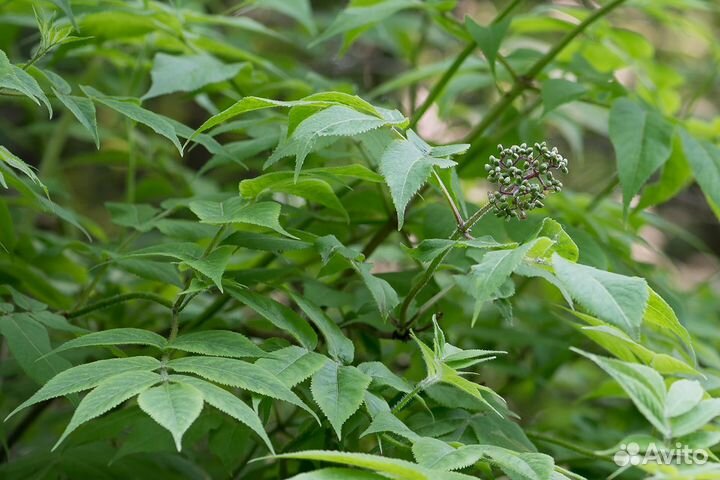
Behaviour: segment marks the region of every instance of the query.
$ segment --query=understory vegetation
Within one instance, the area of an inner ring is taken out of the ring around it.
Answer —
[[[720,3],[696,0],[596,0],[588,1],[352,0],[347,2],[296,0],[0,0],[0,418],[0,479],[182,479],[435,480],[720,479],[720,275],[720,80]],[[682,448],[693,454],[646,461],[648,451],[676,452]]]

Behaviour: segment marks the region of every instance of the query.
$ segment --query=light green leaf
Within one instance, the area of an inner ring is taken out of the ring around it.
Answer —
[[[239,185],[240,194],[245,198],[254,199],[265,193],[285,193],[306,199],[310,202],[316,203],[341,214],[344,219],[349,220],[348,214],[331,186],[324,180],[317,178],[299,178],[295,181],[291,172],[274,172],[251,179],[241,181]]]
[[[683,147],[686,157],[692,169],[696,180],[709,200],[711,204],[720,205],[720,148],[708,142],[702,142],[697,140],[685,131],[682,128],[679,132],[682,139]]]
[[[131,371],[112,376],[103,381],[89,393],[83,399],[78,406],[64,432],[53,448],[54,451],[66,437],[81,425],[103,414],[162,380],[159,374],[147,371]]]
[[[203,407],[203,395],[198,389],[188,384],[180,383],[166,383],[160,386],[151,388],[142,392],[138,397],[138,403],[141,409],[159,424],[168,430],[172,434],[177,450],[180,451],[182,447],[182,437],[186,431],[198,417]]]
[[[592,314],[620,328],[633,338],[638,339],[640,335],[640,330],[649,295],[646,281],[638,277],[629,277],[596,269],[591,267],[571,262],[554,253],[552,263],[556,274],[566,289],[575,300]]]
[[[686,328],[681,324],[674,311],[660,295],[656,293],[653,289],[649,288],[649,297],[643,319],[644,324],[650,328],[656,330],[673,339],[679,339],[683,344],[692,361],[696,360],[693,348],[692,338]]]
[[[489,236],[483,236],[468,240],[434,239],[426,239],[422,241],[412,249],[407,249],[408,254],[414,258],[424,263],[430,262],[447,249],[452,247],[456,248],[477,249],[501,249],[518,247],[518,243],[499,243]]]
[[[615,150],[617,161],[619,178],[623,193],[624,208],[625,212],[634,195],[638,193],[642,187],[655,171],[665,163],[670,156],[673,136],[673,126],[662,118],[658,113],[646,110],[638,104],[626,98],[620,98],[614,102],[610,112],[609,123],[609,135]]]
[[[50,353],[56,353],[72,349],[93,346],[132,345],[148,345],[159,349],[163,349],[167,343],[165,338],[153,332],[147,330],[134,328],[117,328],[90,333],[64,343]]]
[[[292,134],[290,141],[297,146],[296,154],[295,179],[297,179],[302,168],[305,158],[312,150],[319,137],[350,137],[362,134],[388,124],[387,120],[373,116],[342,105],[335,105],[320,111],[301,122]],[[403,119],[397,123],[402,123]]]
[[[279,221],[281,206],[275,202],[264,202],[250,203],[239,197],[232,197],[222,202],[216,202],[204,200],[190,202],[190,209],[197,215],[201,222],[214,225],[221,225],[235,223],[254,225],[270,229],[289,237],[296,238],[284,230]]]
[[[666,392],[663,379],[657,371],[647,366],[625,362],[591,354],[572,347],[571,350],[591,360],[617,381],[633,402],[638,409],[652,425],[665,435],[670,435],[670,428],[665,419],[664,413],[666,397]]]
[[[256,412],[234,395],[227,391],[219,387],[204,380],[182,375],[172,375],[168,378],[173,382],[190,385],[197,389],[202,395],[205,402],[236,419],[250,428],[262,439],[267,446],[270,452],[274,454],[274,449],[261,421]]]
[[[676,417],[686,413],[695,407],[703,398],[705,391],[699,382],[694,380],[682,379],[675,382],[671,385],[666,399],[665,408],[665,417],[670,418]]]
[[[473,320],[473,324],[479,312],[479,307],[483,303],[491,298],[521,263],[528,252],[537,243],[533,241],[516,248],[503,250],[491,251],[486,252],[482,257],[479,263],[472,267],[472,276],[475,280],[475,287],[474,294],[476,301],[476,309]]]
[[[457,164],[447,159],[433,157],[419,149],[413,141],[403,140],[394,140],[383,153],[380,162],[380,173],[384,176],[392,197],[398,216],[398,229],[402,228],[406,206],[419,189],[425,184],[432,171],[433,167],[448,168]],[[415,135],[408,131],[408,139]]]
[[[304,347],[309,350],[314,350],[317,344],[317,335],[310,325],[294,311],[266,296],[236,287],[229,287],[228,291],[231,296],[249,307],[278,328],[291,334]]]
[[[348,364],[352,362],[354,357],[354,346],[351,340],[346,337],[336,323],[322,310],[316,305],[304,297],[291,292],[290,295],[293,300],[307,316],[310,321],[318,328],[325,339],[329,354],[334,358],[343,363]]]
[[[59,373],[42,386],[36,393],[10,413],[7,418],[12,416],[19,411],[29,406],[43,401],[93,388],[108,377],[130,371],[151,371],[160,367],[160,363],[156,358],[141,356],[100,360],[70,368]]]
[[[535,235],[537,238],[544,237],[549,238],[553,243],[552,248],[548,249],[544,254],[539,257],[549,260],[553,251],[562,257],[572,262],[576,262],[579,257],[579,250],[577,246],[570,236],[566,233],[561,224],[551,218],[545,218],[542,223],[541,227]],[[534,254],[532,250],[527,256],[539,256]]]
[[[357,366],[358,369],[372,378],[372,386],[379,387],[383,387],[385,386],[393,388],[399,392],[408,393],[412,390],[412,386],[406,380],[392,372],[386,365],[381,362],[373,361],[375,362],[365,362]]]
[[[221,292],[223,292],[222,277],[225,271],[227,264],[235,249],[231,246],[221,246],[216,248],[208,255],[197,258],[184,258],[183,261],[185,264],[209,278]]]
[[[226,64],[207,54],[174,56],[161,53],[156,53],[151,72],[151,88],[142,98],[144,100],[176,92],[191,92],[211,84],[231,79],[237,75],[245,64],[241,63]]]
[[[303,409],[315,416],[314,412],[294,393],[272,373],[254,364],[234,359],[215,357],[186,357],[178,359],[174,359],[168,362],[168,367],[175,371],[185,373],[192,373],[217,383],[240,388],[273,398],[286,401]]]
[[[386,480],[388,477],[374,473],[355,469],[345,468],[323,468],[325,469],[316,470],[299,474],[292,477],[288,480],[335,480],[339,479],[346,480]]]
[[[0,162],[3,162],[14,169],[19,171],[25,175],[34,183],[42,188],[47,196],[47,187],[42,183],[33,170],[33,168],[12,153],[3,146],[0,145]],[[3,179],[3,186],[7,189],[7,183],[6,185]]]
[[[507,31],[510,22],[509,18],[497,23],[493,23],[487,26],[482,26],[478,24],[470,17],[466,15],[465,22],[465,26],[470,35],[486,57],[490,69],[494,74],[495,68],[495,63],[498,51]]]
[[[583,96],[588,91],[585,87],[575,82],[570,81],[563,79],[555,78],[546,80],[542,83],[541,92],[541,96],[544,108],[544,113],[550,112],[561,105],[571,102]]]
[[[452,472],[445,472],[437,470],[431,470],[404,460],[376,455],[361,453],[321,450],[308,450],[298,452],[283,454],[274,458],[300,459],[313,460],[347,465],[369,469],[398,480],[469,480],[475,478],[470,476]]]
[[[363,437],[370,434],[388,432],[413,441],[417,440],[420,437],[389,411],[382,411],[375,416],[369,426],[360,436]]]
[[[47,97],[35,79],[23,69],[12,64],[10,62],[4,51],[0,50],[0,88],[5,88],[17,91],[28,97],[39,105],[41,101],[47,107],[51,119],[52,117],[52,107]]]
[[[312,247],[312,243],[260,233],[246,232],[239,231],[232,234],[225,238],[222,243],[224,245],[232,245],[254,250],[281,252],[307,249]]]
[[[181,335],[168,344],[166,348],[204,355],[235,358],[252,357],[262,357],[268,354],[245,336],[239,333],[225,330],[208,330]]]
[[[715,418],[720,416],[720,399],[716,398],[703,400],[688,412],[675,417],[670,420],[671,429],[673,437],[678,437],[690,434],[703,427]]]
[[[288,347],[273,351],[255,362],[256,365],[274,373],[276,377],[289,387],[293,387],[307,379],[320,369],[326,362],[330,361],[326,356],[293,345]]]
[[[183,148],[177,136],[175,127],[170,120],[160,115],[145,109],[133,102],[116,97],[107,96],[101,92],[89,86],[80,86],[81,90],[90,98],[106,106],[131,119],[148,127],[157,133],[169,139],[181,154],[183,154]]]
[[[640,211],[648,207],[661,204],[673,198],[690,184],[694,179],[693,173],[684,151],[681,134],[676,134],[673,139],[672,150],[669,158],[664,165],[659,178],[656,182],[649,184],[644,188],[639,202],[635,209]]]
[[[342,425],[356,412],[363,402],[364,394],[371,382],[371,378],[353,366],[342,366],[334,362],[326,362],[324,366],[312,376],[311,389],[313,398],[330,422],[339,439],[342,437]]]
[[[100,141],[97,126],[96,112],[95,107],[92,101],[86,98],[63,94],[55,88],[52,88],[55,95],[76,118],[80,123],[91,135],[95,143],[96,148],[100,149]]]

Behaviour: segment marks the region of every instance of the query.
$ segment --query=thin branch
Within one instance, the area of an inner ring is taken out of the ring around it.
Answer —
[[[133,292],[131,293],[116,295],[88,305],[85,307],[66,313],[65,315],[67,319],[77,318],[88,314],[94,311],[108,308],[114,305],[131,300],[140,299],[154,302],[172,310],[173,304],[163,297],[152,293],[142,292]]]

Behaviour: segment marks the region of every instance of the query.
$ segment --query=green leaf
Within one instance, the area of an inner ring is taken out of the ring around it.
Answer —
[[[168,378],[173,382],[189,385],[197,389],[202,395],[205,402],[234,418],[250,428],[260,437],[267,446],[270,452],[274,454],[274,449],[261,421],[256,412],[234,395],[227,391],[215,385],[200,379],[192,377],[180,375],[172,375]]]
[[[372,378],[372,386],[379,387],[387,386],[404,393],[408,393],[412,390],[412,386],[406,380],[392,372],[388,367],[381,362],[374,361],[372,362],[365,362],[357,366],[358,369]]]
[[[541,92],[541,96],[544,108],[544,113],[549,112],[566,103],[571,102],[583,96],[588,91],[584,86],[574,82],[563,79],[547,79],[542,83]]]
[[[4,51],[0,50],[0,88],[5,88],[17,91],[28,97],[39,105],[41,101],[48,110],[51,119],[52,117],[52,107],[47,97],[35,79],[24,70],[10,63],[8,58]]]
[[[160,425],[168,430],[172,434],[177,450],[182,451],[182,437],[187,430],[198,417],[203,407],[203,395],[198,389],[188,384],[180,383],[166,383],[160,386],[151,388],[142,392],[138,397],[138,403],[141,409]]]
[[[217,383],[240,388],[273,398],[286,401],[303,409],[314,415],[307,405],[281,381],[270,372],[256,365],[239,360],[216,357],[186,357],[178,359],[174,359],[168,362],[168,367],[176,371],[184,373],[192,373]]]
[[[483,236],[469,240],[433,239],[426,239],[422,241],[412,249],[407,249],[408,254],[414,258],[424,263],[430,262],[447,249],[452,247],[455,248],[478,249],[501,249],[518,247],[518,243],[499,243],[489,236]]]
[[[342,426],[359,408],[363,402],[365,392],[371,382],[371,378],[353,366],[342,366],[334,362],[326,362],[324,366],[312,376],[311,389],[313,398],[330,422],[339,439],[342,437]]]
[[[289,387],[293,387],[307,379],[320,369],[329,359],[322,355],[293,345],[288,347],[273,351],[255,362],[256,365],[274,373],[276,377]]]
[[[165,338],[153,332],[146,330],[134,328],[117,328],[90,333],[69,341],[56,348],[52,353],[56,353],[72,349],[93,346],[132,345],[148,345],[159,349],[163,349],[167,342]]]
[[[78,406],[62,435],[53,448],[54,451],[66,437],[81,425],[95,418],[100,416],[155,384],[161,381],[162,377],[156,373],[145,371],[130,371],[109,377],[101,382],[89,393],[83,399]]]
[[[48,0],[56,5],[60,9],[61,9],[68,18],[72,24],[75,30],[79,30],[70,4],[70,0]]]
[[[216,248],[209,254],[200,258],[184,258],[183,261],[185,264],[209,278],[221,292],[223,292],[222,277],[225,271],[227,264],[235,249],[230,246],[221,246]]]
[[[86,98],[63,94],[55,88],[52,89],[55,95],[76,118],[81,124],[91,135],[95,143],[96,148],[100,149],[100,141],[97,126],[96,112],[95,107],[92,101]]]
[[[287,238],[283,238],[267,234],[247,232],[235,232],[222,241],[222,245],[232,245],[254,250],[278,252],[282,252],[307,249],[312,247],[312,243]]]
[[[173,143],[181,155],[183,154],[183,148],[178,138],[175,128],[169,119],[143,108],[129,100],[125,100],[118,97],[107,96],[101,92],[89,86],[80,86],[81,90],[90,98],[106,106],[131,119],[148,127],[160,135],[164,136]]]
[[[111,216],[112,222],[118,225],[135,229],[141,232],[146,232],[151,230],[155,226],[156,216],[161,212],[156,208],[146,204],[131,204],[123,203],[109,202],[105,204]]]
[[[47,196],[47,187],[42,183],[33,170],[33,168],[12,153],[3,146],[0,145],[0,161],[19,171],[29,178],[34,183],[42,188]],[[7,187],[3,179],[3,186]]]
[[[644,324],[650,328],[658,331],[662,333],[673,340],[677,339],[681,341],[685,349],[693,362],[695,359],[695,353],[693,349],[693,342],[690,334],[685,327],[681,324],[674,311],[660,295],[656,293],[653,289],[649,288],[649,297],[643,319]]]
[[[291,334],[304,347],[309,350],[314,350],[317,344],[317,336],[315,332],[309,324],[295,312],[287,307],[263,295],[235,287],[231,287],[227,289],[231,296],[249,307],[278,328]]]
[[[46,328],[40,323],[34,319],[32,314],[24,313],[16,313],[0,316],[0,334],[4,336],[10,351],[20,367],[33,379],[39,383],[43,383],[56,375],[72,366],[67,360],[60,356],[52,354],[52,349]]]
[[[494,74],[495,70],[495,63],[498,51],[509,27],[510,21],[510,17],[498,23],[492,23],[487,26],[482,26],[478,24],[470,17],[466,15],[465,22],[465,26],[468,32],[484,54],[487,60],[489,68]]]
[[[390,284],[383,279],[371,274],[372,264],[353,262],[353,266],[360,275],[363,281],[370,292],[383,318],[386,319],[392,310],[400,303],[397,294]]]
[[[680,129],[680,135],[682,139],[683,147],[686,157],[691,167],[697,182],[710,202],[720,206],[720,148],[708,142],[703,142],[699,141],[694,138],[684,130]]]
[[[403,140],[394,140],[383,153],[380,160],[380,173],[384,176],[391,193],[398,217],[398,229],[402,228],[404,221],[404,215],[406,207],[410,200],[425,183],[432,172],[433,167],[448,168],[457,165],[452,161],[447,159],[431,157],[428,152],[421,151],[413,141]],[[411,132],[413,131],[408,131],[408,138],[418,137]]]
[[[7,419],[19,411],[27,407],[43,401],[93,388],[108,377],[130,371],[151,371],[160,367],[160,363],[157,359],[150,357],[137,356],[131,357],[100,360],[70,368],[61,372],[53,377],[32,396],[9,414]]]
[[[370,472],[346,468],[323,468],[325,469],[316,470],[299,474],[292,477],[288,480],[335,480],[339,479],[346,480],[387,480],[386,476]]]
[[[245,198],[254,199],[265,193],[285,193],[303,198],[309,201],[323,206],[340,214],[344,219],[349,220],[348,213],[338,198],[332,187],[324,180],[316,178],[299,178],[294,181],[292,172],[274,172],[251,179],[241,181],[239,185],[240,194]]]
[[[208,85],[228,80],[236,76],[245,64],[244,63],[226,64],[207,54],[174,56],[161,53],[156,53],[151,72],[151,87],[142,98],[144,100],[176,92],[191,92]]]
[[[705,391],[699,382],[692,380],[681,379],[673,383],[668,391],[665,406],[665,416],[668,418],[676,417],[684,414],[691,410],[700,403],[705,393]]]
[[[547,251],[541,258],[550,260],[552,252],[556,253],[562,257],[572,262],[576,262],[579,257],[579,250],[577,246],[570,236],[566,233],[561,224],[551,218],[545,218],[542,223],[541,227],[535,235],[537,238],[544,237],[549,238],[553,243],[552,248]],[[533,256],[532,250],[528,255]]]
[[[305,159],[312,150],[319,138],[324,137],[350,137],[362,134],[389,124],[387,120],[370,115],[342,105],[334,105],[319,112],[307,118],[299,124],[288,141],[295,147],[296,164],[295,169],[295,181],[298,178]],[[274,157],[270,158],[266,166],[273,163]],[[396,123],[403,123],[404,119]]]
[[[346,337],[336,323],[330,318],[316,305],[302,296],[290,292],[291,298],[301,309],[319,330],[325,339],[329,354],[338,361],[348,364],[352,362],[354,357],[354,345],[351,340]]]
[[[281,234],[292,238],[296,238],[283,229],[279,222],[281,207],[277,202],[264,202],[250,203],[239,197],[232,197],[222,202],[216,202],[204,200],[191,202],[189,206],[193,213],[204,223],[213,225],[242,224],[255,225],[273,230]]]
[[[670,420],[671,429],[673,437],[678,437],[690,434],[705,426],[716,417],[720,416],[720,399],[716,398],[703,400],[688,412],[675,417]]]
[[[322,450],[307,450],[303,451],[278,455],[274,458],[314,460],[353,466],[369,469],[382,474],[386,477],[402,480],[468,480],[476,478],[457,473],[431,470],[404,460],[382,456],[362,453]]]
[[[491,298],[519,266],[530,249],[537,243],[533,241],[516,248],[503,250],[491,251],[485,252],[479,263],[473,266],[471,272],[475,282],[475,287],[474,294],[476,301],[476,306],[473,324],[479,313],[479,308],[483,303]]]
[[[571,262],[554,253],[552,263],[556,274],[566,289],[575,300],[592,314],[620,328],[633,338],[638,339],[640,335],[640,329],[649,296],[647,283],[644,279],[637,277],[630,277],[603,271],[587,266]]]
[[[353,0],[334,20],[326,30],[309,45],[312,47],[323,42],[336,35],[357,30],[363,31],[391,16],[399,11],[411,8],[418,8],[422,7],[422,3],[417,0],[386,0],[378,2],[367,2],[360,0]],[[350,43],[346,40],[345,48],[349,47]],[[352,34],[351,38],[356,37]]]
[[[595,355],[572,347],[571,350],[591,360],[617,381],[633,402],[638,409],[653,426],[666,436],[671,433],[670,428],[665,419],[664,413],[666,397],[666,392],[663,379],[658,372],[648,366],[625,362]]]
[[[258,7],[270,9],[277,11],[291,17],[301,24],[311,35],[315,35],[317,31],[313,16],[311,5],[309,0],[258,0],[253,4]]]
[[[682,138],[681,134],[676,134],[673,139],[671,155],[663,168],[658,181],[648,185],[643,189],[642,196],[635,209],[640,212],[648,207],[658,205],[664,203],[673,198],[690,184],[694,179],[692,170],[684,152]]]
[[[167,345],[167,348],[177,350],[204,355],[236,358],[251,357],[255,358],[267,355],[262,349],[245,336],[239,333],[225,330],[207,330],[205,331],[195,332],[179,336]]]
[[[616,153],[619,178],[623,193],[624,208],[626,212],[631,200],[639,191],[652,174],[668,160],[671,151],[673,132],[673,126],[662,118],[658,113],[646,110],[638,104],[626,98],[620,98],[614,102],[610,112],[609,125],[609,135]]]
[[[382,411],[374,417],[370,425],[360,436],[363,437],[370,434],[376,433],[389,432],[412,441],[418,440],[419,436],[409,428],[393,414],[389,411]]]

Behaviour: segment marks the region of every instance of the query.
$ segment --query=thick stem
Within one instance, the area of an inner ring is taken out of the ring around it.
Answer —
[[[136,299],[141,299],[155,302],[168,308],[172,308],[173,304],[165,298],[155,294],[143,292],[134,292],[130,293],[116,295],[99,301],[82,308],[69,312],[65,315],[67,319],[77,318],[88,314],[94,311],[104,309],[123,302]]]

